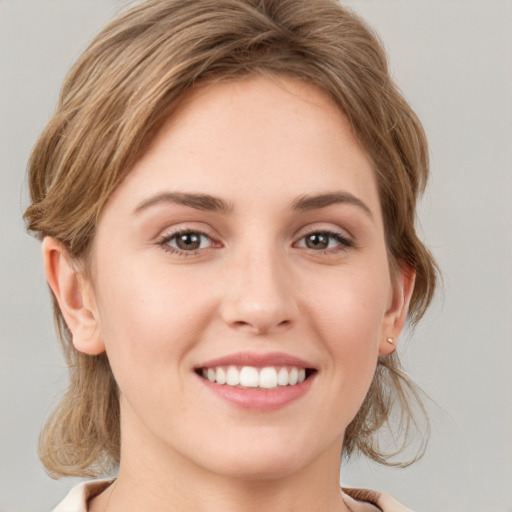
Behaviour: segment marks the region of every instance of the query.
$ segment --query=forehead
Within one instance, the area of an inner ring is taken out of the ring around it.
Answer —
[[[240,198],[259,196],[293,199],[306,193],[316,193],[347,188],[350,193],[365,197],[365,202],[378,203],[378,199],[373,170],[370,162],[360,147],[345,116],[330,97],[320,89],[308,83],[288,77],[257,76],[234,81],[204,84],[187,92],[177,110],[170,116],[114,195],[113,199],[127,190],[137,195],[157,193],[164,188],[170,191],[202,192],[221,197],[232,194]]]

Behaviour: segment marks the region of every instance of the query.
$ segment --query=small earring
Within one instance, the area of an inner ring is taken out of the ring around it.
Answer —
[[[388,337],[386,341],[391,344],[395,343],[394,342],[394,338],[392,337]]]

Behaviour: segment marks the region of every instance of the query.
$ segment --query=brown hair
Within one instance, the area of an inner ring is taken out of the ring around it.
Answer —
[[[407,266],[416,271],[416,281],[408,315],[413,325],[423,314],[432,299],[436,281],[436,264],[415,233],[415,203],[424,188],[428,173],[428,149],[422,126],[390,78],[385,53],[372,31],[355,14],[334,0],[149,0],[136,5],[111,22],[93,41],[66,77],[56,112],[39,139],[29,160],[29,179],[32,202],[25,214],[28,230],[42,238],[48,235],[61,241],[75,260],[86,262],[96,228],[97,219],[110,195],[143,152],[154,134],[179,103],[183,93],[199,83],[240,78],[256,74],[286,74],[314,84],[331,96],[347,117],[364,151],[373,163],[378,183],[391,268]],[[66,394],[49,419],[40,437],[40,457],[51,475],[98,475],[119,463],[120,438],[118,392],[106,355],[88,356],[76,350],[57,303],[53,297],[55,321],[70,372],[70,383]],[[408,427],[412,417],[411,397],[421,405],[416,388],[400,370],[397,354],[380,358],[373,383],[362,407],[346,431],[344,453],[362,452],[378,462],[387,463],[388,457],[380,449],[374,433],[389,421],[393,405],[402,405],[401,425]]]

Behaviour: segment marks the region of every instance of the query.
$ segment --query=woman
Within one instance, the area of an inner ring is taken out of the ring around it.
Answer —
[[[30,162],[31,204],[25,213],[29,230],[42,239],[46,275],[53,294],[56,323],[70,370],[70,388],[42,432],[40,456],[51,475],[101,476],[116,468],[118,478],[85,484],[74,489],[56,511],[209,510],[399,511],[405,509],[385,494],[339,488],[340,454],[362,453],[385,464],[389,457],[379,449],[376,433],[389,420],[394,400],[400,402],[403,424],[408,426],[416,391],[400,371],[395,349],[406,320],[417,321],[429,305],[435,286],[435,262],[414,233],[415,205],[428,175],[427,146],[421,125],[390,79],[383,50],[362,20],[333,0],[153,0],[136,5],[106,27],[77,62],[64,84],[58,108],[34,149]]]

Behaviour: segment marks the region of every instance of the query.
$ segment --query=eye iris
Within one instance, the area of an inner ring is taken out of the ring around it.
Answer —
[[[201,243],[201,238],[199,234],[193,233],[184,233],[176,236],[176,244],[179,249],[186,250],[194,250],[199,248]]]
[[[320,233],[317,233],[306,236],[306,247],[313,249],[324,249],[328,247],[329,242],[329,238],[327,235]]]

